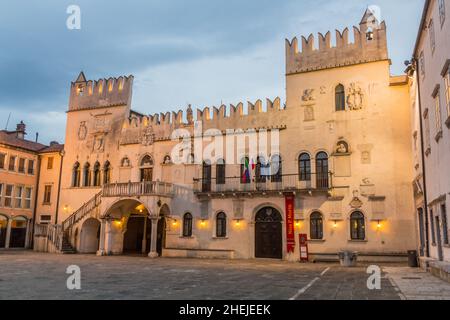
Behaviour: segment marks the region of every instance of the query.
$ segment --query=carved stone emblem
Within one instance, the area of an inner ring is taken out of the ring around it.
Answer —
[[[315,98],[314,94],[315,90],[313,89],[305,89],[302,96],[302,101],[304,102],[308,102],[315,101]]]
[[[86,139],[88,129],[87,131],[87,129],[86,122],[84,121],[80,123],[80,126],[78,130],[78,137],[81,141]]]
[[[313,121],[315,120],[314,115],[314,110],[312,106],[308,106],[304,108],[304,114],[305,120],[303,121]]]
[[[94,138],[93,151],[99,153],[104,152],[105,140],[104,142],[105,138],[103,135],[99,135]]]
[[[348,93],[347,100],[347,104],[350,110],[360,110],[363,108],[364,104],[364,94],[361,88],[354,83],[353,82],[350,86]]]
[[[152,126],[148,126],[148,127],[144,129],[142,136],[142,145],[147,146],[152,145],[154,142],[154,134]]]
[[[351,207],[355,209],[358,209],[362,207],[363,205],[362,201],[357,197],[354,197],[350,204]]]

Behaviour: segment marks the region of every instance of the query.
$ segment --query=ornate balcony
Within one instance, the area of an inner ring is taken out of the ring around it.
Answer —
[[[332,188],[332,173],[309,173],[301,177],[299,174],[289,174],[280,176],[254,177],[249,181],[245,181],[240,177],[228,177],[219,182],[217,179],[194,179],[194,192],[199,196],[203,196],[220,197],[232,195],[232,196],[239,195],[257,195],[282,194],[290,192],[307,193],[328,193]]]
[[[106,198],[111,197],[126,197],[149,196],[160,196],[173,198],[174,194],[174,185],[170,183],[150,181],[145,181],[143,182],[138,182],[118,183],[108,184],[103,186],[103,191],[102,196]]]

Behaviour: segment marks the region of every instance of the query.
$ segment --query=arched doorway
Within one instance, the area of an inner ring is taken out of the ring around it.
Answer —
[[[25,247],[27,228],[27,219],[24,217],[17,217],[13,219],[11,226],[10,244],[10,248],[23,248]]]
[[[282,217],[279,211],[271,207],[265,207],[258,211],[255,218],[255,257],[259,258],[282,259]]]
[[[157,245],[156,249],[159,256],[162,256],[162,252],[165,247],[166,235],[167,219],[170,215],[170,211],[169,207],[165,204],[161,207],[160,211],[157,230]]]
[[[5,248],[6,242],[6,237],[7,229],[8,219],[6,216],[0,215],[0,248]]]
[[[123,253],[128,254],[146,254],[150,251],[151,237],[151,221],[146,214],[144,215],[132,215],[128,218],[126,226],[126,230],[124,234],[123,245]]]
[[[81,227],[79,252],[89,254],[97,252],[99,248],[100,228],[100,223],[97,219],[91,218],[85,221]]]

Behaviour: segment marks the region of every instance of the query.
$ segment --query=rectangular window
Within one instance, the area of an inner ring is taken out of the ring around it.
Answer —
[[[28,174],[30,175],[34,175],[34,160],[28,160]]]
[[[440,100],[440,95],[439,90],[434,97],[435,109],[435,123],[437,132],[440,132],[442,129],[441,113]]]
[[[424,132],[425,138],[425,151],[426,155],[429,155],[431,151],[431,144],[430,127],[428,109],[426,109],[423,116],[424,120]]]
[[[441,27],[441,29],[445,21],[445,0],[439,0],[439,14]]]
[[[430,225],[431,229],[432,243],[434,245],[436,245],[436,237],[435,230],[434,219],[433,210],[430,210]]]
[[[9,159],[9,165],[8,170],[11,171],[15,171],[15,168],[16,156],[10,156]]]
[[[13,185],[6,185],[4,200],[5,201],[4,204],[5,207],[12,207],[12,201]]]
[[[423,78],[425,75],[425,62],[423,50],[420,54],[419,59],[420,69],[420,73]]]
[[[49,224],[51,221],[51,215],[41,215],[40,218],[40,223],[43,224]]]
[[[450,117],[450,68],[449,68],[446,73],[444,80],[445,80],[446,102],[447,116],[448,117]]]
[[[430,44],[432,53],[434,53],[435,49],[435,34],[434,23],[432,19],[429,24],[429,28]]]
[[[0,153],[0,169],[5,169],[5,166],[6,154],[2,153]]]
[[[443,204],[441,206],[441,214],[443,233],[443,240],[445,245],[449,245],[448,228],[447,219],[446,206],[447,205]]]
[[[2,199],[3,201],[3,186],[5,185],[1,184],[0,185],[0,206],[1,208],[3,204]]]
[[[19,158],[18,172],[21,173],[25,173],[25,161],[27,161],[23,158]]]
[[[22,208],[22,204],[23,188],[22,186],[16,186],[15,197],[15,208]]]
[[[32,188],[30,187],[26,187],[25,190],[25,209],[30,209],[31,207],[32,190]]]
[[[54,157],[49,157],[47,160],[47,169],[49,170],[53,169],[53,167]]]
[[[51,202],[51,195],[52,187],[51,185],[47,185],[46,187],[45,185],[44,195],[44,199],[43,203],[46,204],[50,204]]]

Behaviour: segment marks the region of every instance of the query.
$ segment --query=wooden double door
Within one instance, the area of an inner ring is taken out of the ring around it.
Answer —
[[[255,232],[255,258],[282,259],[282,216],[275,208],[267,207],[260,210],[256,215]]]

